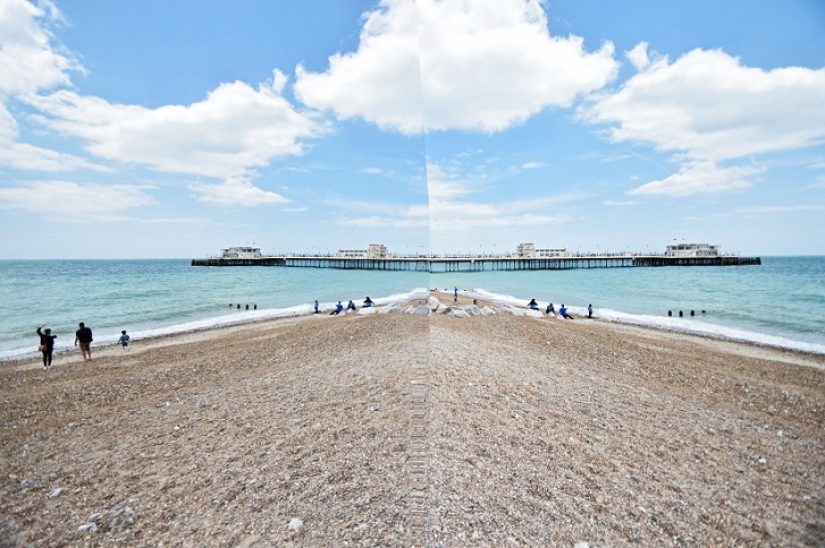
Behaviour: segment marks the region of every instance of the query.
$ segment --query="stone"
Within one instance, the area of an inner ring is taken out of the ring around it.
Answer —
[[[303,527],[303,521],[299,518],[296,517],[291,519],[288,525],[288,530],[293,531],[300,531]]]

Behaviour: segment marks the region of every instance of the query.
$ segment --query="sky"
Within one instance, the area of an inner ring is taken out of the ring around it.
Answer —
[[[266,253],[327,253],[381,243],[394,253],[507,253],[525,242],[582,253],[661,252],[674,242],[719,244],[725,252],[749,256],[825,255],[825,4],[820,0],[694,0],[690,2],[575,0],[233,0],[0,0],[0,231],[0,259],[195,258],[218,254],[222,247],[254,245]]]

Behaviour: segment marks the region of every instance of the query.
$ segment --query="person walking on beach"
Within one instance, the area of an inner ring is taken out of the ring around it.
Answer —
[[[566,306],[562,304],[559,310],[559,314],[562,318],[567,319],[575,319],[570,315],[568,314]]]
[[[50,369],[52,365],[52,360],[54,344],[54,340],[57,336],[51,334],[51,329],[46,327],[45,332],[41,331],[42,326],[39,326],[36,331],[40,338],[40,342],[39,349],[42,353],[43,357],[43,369]]]
[[[547,307],[546,308],[546,314],[548,315],[552,314],[555,318],[556,316],[556,314],[555,309],[553,303],[549,303]]]
[[[119,339],[120,344],[121,344],[123,349],[127,351],[127,347],[130,340],[130,336],[127,334],[126,330],[123,330]]]
[[[588,318],[591,318],[592,320],[593,309],[592,304],[589,304],[588,307]]]
[[[91,344],[93,341],[92,330],[85,326],[84,322],[79,322],[79,329],[76,331],[75,346],[79,345],[84,361],[87,359],[92,360],[91,351]]]
[[[319,303],[317,299],[316,299],[314,303],[314,308],[315,314],[318,314],[319,312]]]

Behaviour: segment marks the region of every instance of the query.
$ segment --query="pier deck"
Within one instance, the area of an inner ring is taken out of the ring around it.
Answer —
[[[273,256],[254,258],[232,259],[220,258],[192,259],[191,266],[269,266],[402,271],[413,271],[433,273],[453,272],[540,270],[556,270],[590,268],[650,267],[671,266],[722,266],[761,265],[761,257],[722,256],[706,257],[678,257],[659,255],[603,255],[599,256],[585,256],[542,258],[486,257],[400,257],[375,259],[308,256]]]

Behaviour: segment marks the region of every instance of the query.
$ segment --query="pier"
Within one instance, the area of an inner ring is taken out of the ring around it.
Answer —
[[[741,257],[732,255],[697,257],[684,257],[661,255],[608,254],[598,255],[534,258],[525,258],[505,256],[424,256],[375,258],[295,255],[251,257],[245,258],[217,258],[195,259],[191,261],[191,266],[267,266],[398,271],[411,271],[433,273],[536,270],[560,270],[590,268],[613,268],[679,266],[726,266],[761,265],[761,257]]]

